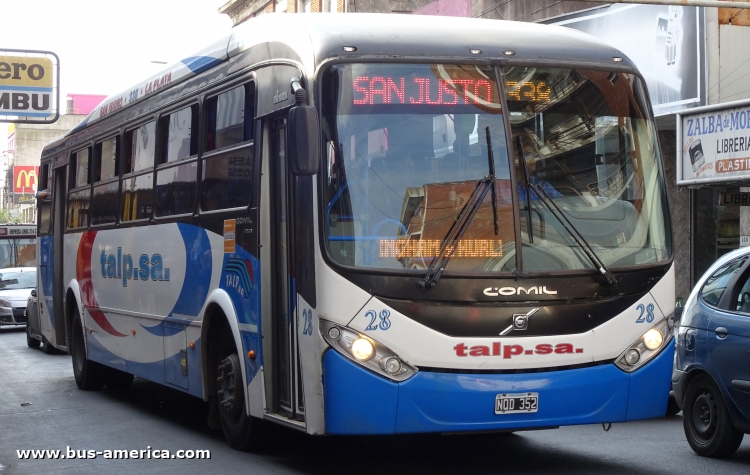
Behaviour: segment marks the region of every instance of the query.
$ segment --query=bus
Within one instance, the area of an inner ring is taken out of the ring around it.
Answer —
[[[413,16],[296,14],[261,16],[234,28],[229,36],[106,101],[74,130],[44,147],[41,160],[39,298],[54,323],[58,345],[71,352],[76,385],[83,390],[128,386],[136,375],[206,400],[209,426],[221,429],[232,448],[261,448],[280,425],[314,435],[436,433],[544,429],[567,425],[622,422],[665,415],[673,361],[674,270],[671,231],[659,145],[644,79],[625,54],[584,34],[564,28],[491,20]]]
[[[36,244],[36,226],[32,224],[31,225],[17,224],[8,224],[6,225],[0,225],[0,269],[20,267],[37,267]]]

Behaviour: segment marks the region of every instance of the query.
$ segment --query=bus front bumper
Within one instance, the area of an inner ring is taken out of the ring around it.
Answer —
[[[632,374],[625,373],[611,363],[583,368],[535,373],[503,374],[471,374],[421,371],[405,382],[394,383],[370,372],[330,349],[324,356],[324,390],[326,434],[393,434],[402,433],[518,430],[584,424],[630,421],[664,416],[670,389],[674,345],[672,341],[657,357]],[[538,411],[534,413],[494,414],[495,397],[502,393],[520,393],[535,392],[539,395]]]

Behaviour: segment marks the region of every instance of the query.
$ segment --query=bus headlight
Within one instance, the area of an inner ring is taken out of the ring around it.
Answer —
[[[408,379],[417,372],[417,368],[407,363],[401,357],[384,345],[371,338],[345,326],[338,325],[332,322],[321,319],[319,325],[321,334],[326,342],[334,349],[347,358],[368,369],[391,380],[398,382]]]
[[[666,347],[673,337],[673,331],[670,330],[670,321],[672,314],[649,329],[639,338],[617,357],[615,364],[622,370],[628,372],[632,372],[641,367],[654,357],[659,354],[662,349]]]
[[[352,354],[357,360],[362,361],[366,361],[370,359],[373,355],[375,351],[374,345],[368,340],[364,338],[358,338],[352,342],[351,346],[351,350]]]
[[[656,350],[662,345],[663,341],[663,337],[660,331],[653,328],[645,333],[643,337],[643,342],[646,347],[650,350]]]

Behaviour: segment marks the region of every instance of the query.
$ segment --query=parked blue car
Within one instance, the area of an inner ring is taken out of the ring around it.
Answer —
[[[725,255],[716,261],[697,282],[683,308],[676,345],[676,358],[672,381],[675,399],[683,410],[683,424],[688,443],[697,454],[709,457],[725,457],[733,454],[739,447],[745,433],[750,433],[750,248],[743,248]]]

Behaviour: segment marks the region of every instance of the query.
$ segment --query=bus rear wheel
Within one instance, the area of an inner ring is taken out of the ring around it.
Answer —
[[[240,361],[236,350],[232,348],[232,353],[225,356],[219,360],[216,372],[217,380],[216,402],[222,429],[226,439],[232,448],[243,451],[257,451],[269,448],[274,439],[274,427],[262,420],[248,415],[245,406],[245,392]]]
[[[71,332],[71,351],[74,376],[77,387],[82,390],[98,390],[102,388],[105,382],[104,366],[89,360],[87,358],[83,329],[78,309],[76,307],[73,312],[73,318]]]

